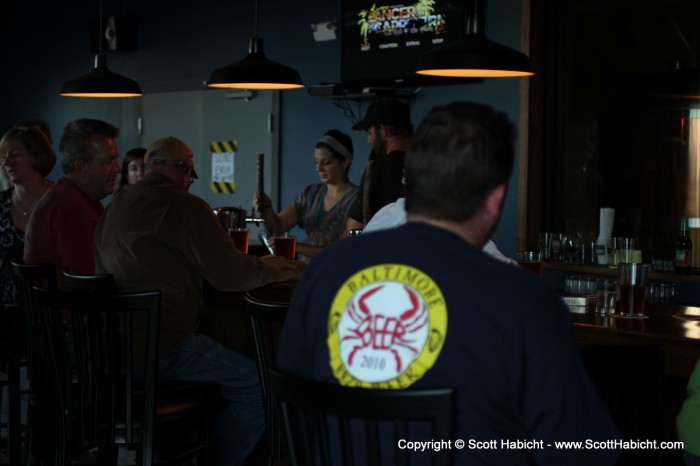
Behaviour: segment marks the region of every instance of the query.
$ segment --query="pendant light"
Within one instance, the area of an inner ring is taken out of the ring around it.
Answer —
[[[526,55],[516,50],[494,42],[488,39],[482,27],[483,17],[479,5],[481,0],[473,0],[471,11],[467,8],[465,26],[465,36],[458,41],[439,46],[423,55],[416,73],[423,75],[446,77],[520,77],[533,75],[529,59]]]
[[[124,76],[113,73],[107,68],[107,57],[102,51],[103,42],[102,5],[102,1],[100,1],[99,40],[99,53],[95,56],[94,69],[90,72],[81,76],[65,82],[62,87],[60,95],[74,97],[112,98],[135,97],[143,95],[139,84],[135,81]]]
[[[637,90],[643,94],[656,98],[667,99],[669,103],[682,104],[686,102],[695,107],[700,103],[700,56],[693,49],[684,32],[672,17],[667,16],[667,20],[674,29],[680,42],[688,53],[687,62],[676,60],[668,70],[648,76],[640,80],[636,85]]]
[[[296,89],[305,87],[298,72],[294,69],[270,60],[264,55],[263,39],[258,37],[258,4],[255,0],[255,36],[249,40],[249,54],[242,60],[215,70],[206,84],[214,88],[226,88],[272,90]]]
[[[680,63],[676,61],[674,69],[647,77],[641,80],[637,87],[645,94],[657,97],[673,99],[681,99],[692,101],[700,102],[700,66],[696,65],[684,66]]]

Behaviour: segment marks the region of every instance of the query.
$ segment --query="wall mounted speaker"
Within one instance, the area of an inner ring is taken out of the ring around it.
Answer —
[[[138,17],[134,16],[110,16],[108,17],[103,17],[101,23],[101,29],[99,19],[95,19],[91,21],[91,41],[93,53],[98,53],[100,49],[100,37],[102,41],[102,52],[134,50],[138,48]]]

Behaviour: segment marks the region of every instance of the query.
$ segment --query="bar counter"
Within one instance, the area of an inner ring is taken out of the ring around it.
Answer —
[[[665,351],[665,365],[667,375],[688,378],[700,356],[700,307],[666,304],[646,303],[645,312],[648,318],[625,318],[597,315],[594,310],[593,306],[589,305],[585,314],[570,313],[577,340],[581,345],[592,345],[663,344]],[[247,349],[251,348],[247,328],[249,324],[243,310],[243,293],[225,293],[209,288],[205,288],[205,298],[209,305],[209,330],[219,334],[217,339],[240,350],[241,345]],[[270,284],[246,293],[258,300],[278,304],[290,303],[297,281],[290,281]],[[226,312],[212,313],[212,304]],[[216,318],[216,314],[228,314],[224,319]],[[235,316],[228,315],[232,309],[236,311]],[[243,352],[252,356],[249,350]]]
[[[688,377],[700,357],[700,307],[665,304],[646,303],[645,310],[646,318],[628,318],[598,315],[590,304],[585,314],[572,313],[571,317],[574,324],[577,339],[580,344],[662,344],[665,349],[665,365],[667,375],[674,376]]]
[[[667,375],[688,378],[700,356],[700,307],[667,304],[647,303],[645,309],[648,318],[627,318],[597,315],[592,305],[588,307],[585,314],[570,313],[574,325],[577,341],[581,344],[625,345],[630,344],[663,344],[665,351],[665,365]],[[273,283],[246,293],[258,300],[278,304],[290,303],[296,281]]]

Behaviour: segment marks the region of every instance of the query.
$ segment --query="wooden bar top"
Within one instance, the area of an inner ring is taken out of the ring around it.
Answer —
[[[576,327],[587,328],[592,332],[607,333],[617,333],[667,341],[680,341],[691,345],[700,346],[700,307],[664,304],[646,303],[645,308],[646,318],[629,318],[597,314],[589,308],[586,314],[571,314],[572,318]]]
[[[691,373],[700,355],[700,307],[665,304],[646,303],[645,310],[646,318],[629,318],[597,315],[590,306],[586,314],[571,314],[578,342],[583,344],[664,344],[666,355],[666,374],[686,377]]]
[[[245,294],[251,298],[258,301],[271,304],[290,304],[294,290],[298,281],[294,280],[292,281],[287,281],[272,283],[263,286],[246,292]]]

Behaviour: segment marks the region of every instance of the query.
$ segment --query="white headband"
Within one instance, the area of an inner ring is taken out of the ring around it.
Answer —
[[[352,159],[353,155],[346,147],[330,135],[325,135],[317,142],[323,143],[334,149],[337,152],[347,158]]]

